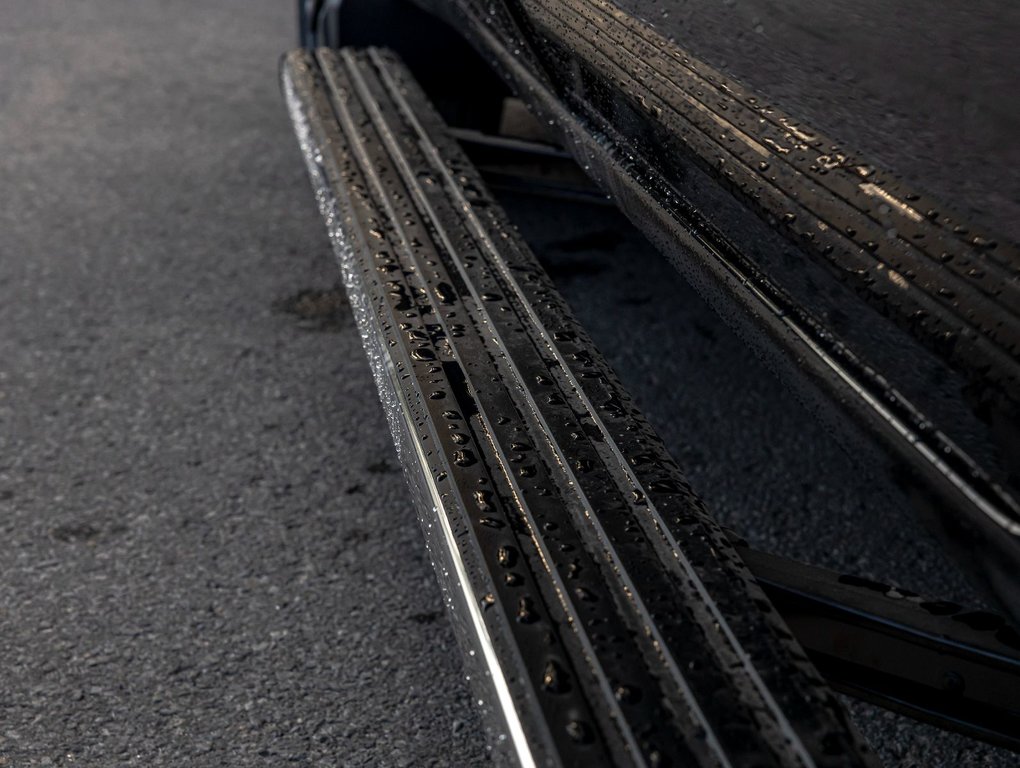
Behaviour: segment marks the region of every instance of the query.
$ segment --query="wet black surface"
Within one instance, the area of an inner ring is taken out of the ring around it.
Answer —
[[[292,295],[274,302],[273,306],[277,311],[293,315],[298,321],[299,327],[309,330],[328,331],[339,331],[350,322],[350,308],[342,284],[329,289],[303,289]]]
[[[0,430],[0,527],[5,545],[0,611],[0,760],[10,765],[475,765],[485,759],[475,713],[460,680],[461,665],[354,326],[305,301],[335,288],[335,268],[276,85],[277,55],[291,44],[293,18],[288,3],[247,3],[244,11],[183,0],[143,6],[97,0],[88,4],[22,3],[0,29]],[[790,409],[784,393],[646,245],[605,209],[581,209],[530,201],[512,205],[567,296],[716,514],[759,544],[958,601],[973,595],[925,539],[917,540],[894,491],[881,484],[864,494],[848,460]],[[892,764],[926,766],[1010,765],[1002,754],[855,704],[854,712]],[[1008,186],[987,183],[987,207],[1018,197]],[[927,128],[912,155],[929,157]],[[855,137],[839,126],[822,126],[851,142]],[[680,310],[658,311],[667,296]]]

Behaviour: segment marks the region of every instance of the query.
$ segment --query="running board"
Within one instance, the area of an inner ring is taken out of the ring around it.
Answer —
[[[283,60],[283,89],[441,584],[490,728],[490,744],[519,765],[860,766],[877,763],[721,528],[713,521],[555,289],[405,68],[385,51],[294,51]]]

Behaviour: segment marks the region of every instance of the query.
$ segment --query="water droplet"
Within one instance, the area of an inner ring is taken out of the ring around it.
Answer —
[[[453,456],[454,465],[465,467],[475,464],[477,460],[472,451],[465,449],[454,451]]]
[[[651,482],[648,486],[649,490],[654,492],[673,493],[678,492],[681,490],[677,483],[672,480],[667,479],[665,480],[658,480]]]
[[[445,305],[450,305],[454,304],[456,298],[456,294],[453,288],[449,283],[441,282],[435,286],[436,293],[441,303]]]
[[[538,617],[534,610],[533,601],[527,597],[521,597],[519,600],[516,615],[517,621],[521,623],[532,623],[538,620]]]
[[[553,693],[562,693],[569,690],[568,675],[558,663],[553,660],[549,660],[543,672],[542,683],[542,688],[547,691]]]
[[[516,550],[512,547],[504,545],[499,548],[497,554],[498,562],[504,567],[512,567],[515,563],[517,559]]]
[[[571,720],[566,727],[566,731],[569,737],[574,741],[578,743],[588,743],[592,740],[591,730],[587,725],[580,721],[576,720]]]
[[[596,595],[585,587],[577,587],[574,592],[581,601],[592,603],[597,601]]]

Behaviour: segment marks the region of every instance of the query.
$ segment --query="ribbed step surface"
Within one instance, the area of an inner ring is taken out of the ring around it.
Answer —
[[[430,547],[457,628],[468,652],[469,670],[495,724],[492,742],[523,765],[858,766],[874,760],[718,525],[712,521],[650,429],[403,67],[384,51],[289,53],[283,67],[284,91]]]

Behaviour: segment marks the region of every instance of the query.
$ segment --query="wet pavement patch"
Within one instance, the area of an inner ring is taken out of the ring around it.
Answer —
[[[355,527],[347,531],[341,535],[341,541],[345,544],[363,544],[372,538],[372,533],[361,528]]]
[[[66,543],[79,542],[83,541],[88,542],[95,540],[101,532],[98,528],[86,523],[69,523],[54,527],[51,531],[51,536],[55,539]]]
[[[273,310],[296,316],[300,328],[313,331],[336,332],[346,326],[349,315],[347,298],[342,286],[337,285],[330,289],[305,289],[283,299],[273,302]]]
[[[411,620],[419,624],[430,624],[435,622],[440,619],[442,615],[442,611],[433,611],[429,612],[417,613],[410,616]]]
[[[366,466],[366,470],[371,473],[378,474],[383,474],[396,472],[400,469],[393,465],[386,459],[382,459]]]

